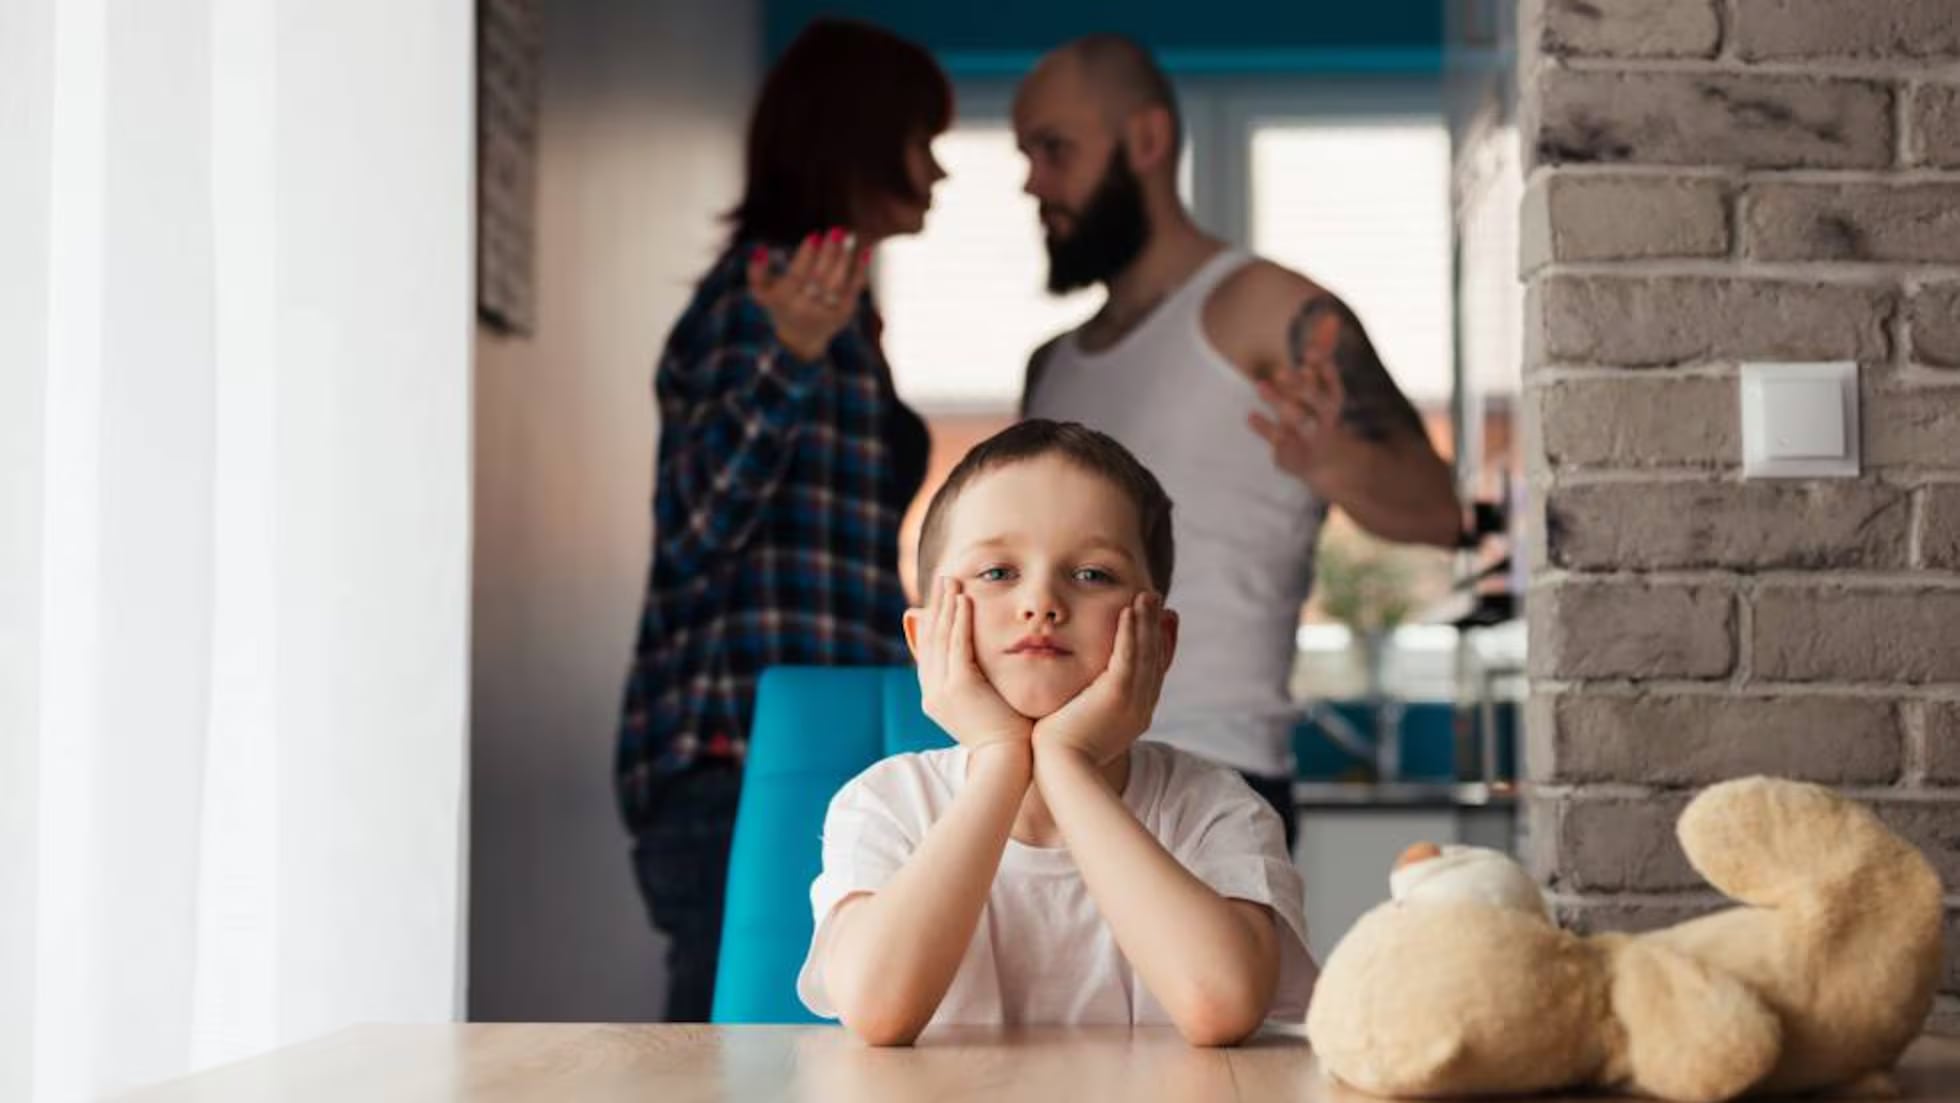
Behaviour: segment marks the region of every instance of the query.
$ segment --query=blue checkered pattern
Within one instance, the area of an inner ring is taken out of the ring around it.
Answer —
[[[759,673],[774,665],[876,665],[909,662],[900,624],[905,601],[897,570],[898,533],[903,514],[923,477],[926,432],[918,418],[897,399],[879,346],[877,317],[867,293],[854,320],[817,362],[801,362],[777,342],[769,318],[746,289],[747,245],[739,245],[716,262],[671,333],[654,379],[660,418],[653,560],[624,704],[615,765],[622,812],[635,831],[646,819],[660,780],[705,758],[743,758]]]

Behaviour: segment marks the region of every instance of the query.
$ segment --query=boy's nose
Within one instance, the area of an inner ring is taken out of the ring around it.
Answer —
[[[1022,614],[1024,621],[1032,623],[1046,622],[1056,624],[1061,624],[1065,617],[1065,610],[1060,602],[1055,600],[1051,594],[1043,593],[1032,596],[1023,606]]]

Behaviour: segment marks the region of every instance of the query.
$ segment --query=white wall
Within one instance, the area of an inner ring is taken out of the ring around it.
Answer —
[[[537,251],[537,328],[529,339],[478,332],[470,974],[472,1019],[629,1020],[657,1018],[665,1000],[660,945],[646,922],[610,787],[614,729],[648,562],[655,423],[650,380],[660,344],[722,236],[715,216],[738,199],[743,131],[759,72],[760,26],[756,0],[559,0],[546,7]]]
[[[55,0],[16,0],[0,7],[0,165],[10,167],[0,173],[0,902],[32,900],[37,873],[37,740],[21,736],[38,730],[43,422],[47,323],[49,171],[15,171],[12,166],[48,166],[52,100],[52,37]],[[35,969],[35,909],[0,903],[0,1100],[31,1098]]]
[[[344,0],[26,0],[0,15],[0,481],[0,1053],[0,1098],[90,1098],[367,1020],[445,1020],[458,1011],[468,617],[471,16],[468,0]]]

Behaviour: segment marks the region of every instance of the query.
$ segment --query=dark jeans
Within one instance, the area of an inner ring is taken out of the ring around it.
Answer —
[[[1290,855],[1294,850],[1298,828],[1296,807],[1293,794],[1293,778],[1242,773],[1243,777],[1256,793],[1270,804],[1280,816],[1284,829],[1286,846]]]
[[[667,958],[669,987],[665,1018],[672,1022],[708,1022],[712,1008],[730,847],[742,775],[734,766],[716,764],[681,773],[663,784],[654,802],[652,818],[638,834],[633,850],[635,874],[652,923],[670,939]]]

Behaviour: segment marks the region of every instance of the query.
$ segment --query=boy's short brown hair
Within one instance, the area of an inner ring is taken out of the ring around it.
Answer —
[[[923,519],[918,549],[918,575],[921,591],[928,590],[945,538],[946,516],[971,481],[990,470],[1055,454],[1114,485],[1134,506],[1153,588],[1162,596],[1169,593],[1174,563],[1172,502],[1154,475],[1126,448],[1110,436],[1077,423],[1038,419],[1023,420],[973,447],[953,469],[933,497]]]

